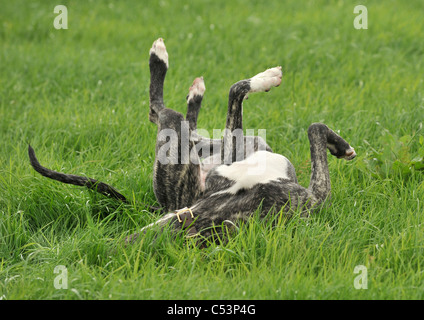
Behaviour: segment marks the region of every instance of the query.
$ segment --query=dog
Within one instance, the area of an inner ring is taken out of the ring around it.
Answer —
[[[185,232],[187,236],[199,236],[203,239],[210,239],[223,234],[217,226],[235,226],[241,221],[247,222],[259,207],[261,219],[283,212],[289,218],[295,210],[300,209],[302,216],[307,217],[330,198],[331,187],[327,157],[327,148],[334,157],[350,160],[356,157],[356,152],[346,141],[323,123],[314,123],[309,126],[308,135],[310,146],[312,172],[309,186],[305,188],[298,184],[295,168],[287,158],[273,152],[262,138],[243,136],[242,125],[243,102],[251,93],[266,92],[282,83],[282,67],[271,68],[249,79],[241,80],[232,85],[229,92],[227,117],[225,130],[222,139],[210,139],[197,133],[197,121],[205,89],[204,77],[195,78],[187,96],[187,112],[185,117],[180,113],[165,106],[163,95],[164,81],[169,66],[168,55],[163,39],[159,38],[153,44],[149,54],[150,81],[149,94],[149,120],[157,126],[158,130],[155,153],[153,185],[156,198],[162,209],[166,214],[155,222],[143,228],[138,232],[127,237],[127,243],[132,243],[143,233],[152,228],[163,231],[166,226],[170,226],[170,230],[177,232]],[[39,163],[31,146],[28,150],[32,167],[43,176],[66,183],[84,186],[121,201],[127,201],[125,197],[114,188],[94,179],[61,173],[45,168]]]

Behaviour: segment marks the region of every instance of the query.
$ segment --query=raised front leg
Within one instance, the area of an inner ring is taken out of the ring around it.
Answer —
[[[320,202],[325,200],[330,195],[331,187],[326,150],[329,149],[331,154],[339,158],[343,158],[347,160],[351,160],[357,156],[353,148],[342,138],[324,124],[320,123],[313,123],[308,129],[308,137],[310,142],[311,162],[312,173],[309,187],[308,188]]]
[[[164,39],[160,38],[154,42],[150,51],[149,68],[150,66],[150,85],[149,92],[150,96],[149,107],[150,105],[149,120],[152,122],[157,124],[158,120],[158,114],[161,110],[165,108],[163,97],[163,89],[165,77],[169,66],[168,61],[168,54],[163,40]]]
[[[223,163],[227,164],[244,159],[243,132],[243,123],[242,119],[243,111],[243,100],[247,99],[248,94],[254,92],[268,92],[273,87],[278,87],[281,83],[282,75],[282,71],[281,67],[276,67],[267,70],[249,79],[239,81],[233,85],[230,89],[229,95],[226,128],[224,136],[221,155]]]
[[[192,85],[189,89],[189,93],[187,96],[187,110],[186,119],[189,123],[190,130],[197,130],[197,124],[198,114],[201,107],[201,104],[205,90],[205,86],[204,82],[203,77],[201,77],[194,80]]]

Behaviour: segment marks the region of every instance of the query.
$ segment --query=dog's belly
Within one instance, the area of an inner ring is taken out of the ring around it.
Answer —
[[[241,190],[248,190],[258,184],[266,184],[272,181],[278,181],[282,180],[297,183],[297,180],[294,167],[287,158],[281,155],[266,151],[257,151],[243,161],[235,162],[230,165],[221,165],[211,170],[206,178],[205,193],[210,195],[226,193],[234,195]]]

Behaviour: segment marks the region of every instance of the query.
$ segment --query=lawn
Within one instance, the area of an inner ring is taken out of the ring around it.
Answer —
[[[362,1],[368,10],[368,29],[354,29],[354,1],[107,1],[0,1],[0,299],[424,299],[424,293],[424,77],[424,3],[420,1]],[[312,122],[323,122],[336,131],[356,149],[358,157],[349,163],[328,156],[332,186],[332,203],[307,219],[296,217],[275,227],[257,219],[239,229],[227,243],[217,243],[200,250],[181,238],[173,239],[165,234],[153,241],[154,235],[149,234],[128,249],[119,245],[127,235],[154,221],[159,216],[146,211],[146,205],[157,205],[153,191],[152,180],[156,126],[148,121],[149,49],[158,36],[165,39],[170,61],[164,92],[167,106],[185,113],[185,98],[194,77],[203,76],[207,87],[197,127],[210,131],[224,128],[229,87],[238,80],[248,78],[270,67],[281,65],[284,73],[282,85],[266,93],[252,94],[244,105],[244,126],[249,129],[266,129],[266,140],[275,152],[283,154],[294,164],[301,184],[307,187],[310,176],[310,159],[307,129]],[[33,146],[41,163],[52,170],[92,177],[113,185],[131,200],[131,204],[121,204],[86,189],[67,185],[41,177],[30,166],[27,153],[28,143]],[[64,4],[68,10],[68,29],[54,29],[54,6]]]

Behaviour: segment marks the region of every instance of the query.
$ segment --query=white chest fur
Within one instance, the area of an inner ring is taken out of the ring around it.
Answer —
[[[280,178],[284,179],[288,179],[288,167],[290,163],[288,159],[281,155],[265,151],[259,151],[254,153],[243,161],[235,162],[228,166],[226,165],[222,165],[216,168],[216,173],[226,178],[236,182],[230,188],[218,192],[215,194],[228,193],[234,194],[243,189],[249,189],[258,184],[264,184],[271,181],[274,181]]]

